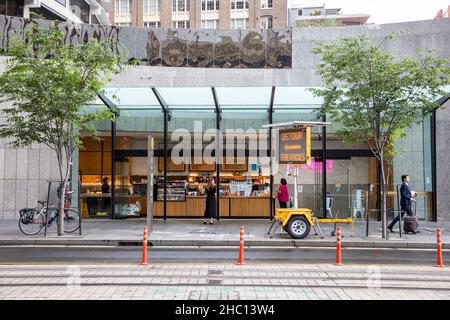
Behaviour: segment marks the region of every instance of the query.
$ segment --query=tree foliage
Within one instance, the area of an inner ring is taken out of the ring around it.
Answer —
[[[383,50],[382,45],[385,41],[393,40],[396,35],[392,34],[385,38],[382,43],[375,44],[365,35],[353,38],[344,38],[334,43],[323,44],[314,48],[312,52],[320,56],[321,61],[316,70],[322,81],[322,88],[312,89],[314,95],[324,98],[324,105],[323,112],[330,116],[332,121],[340,123],[343,127],[337,131],[337,135],[346,142],[352,144],[367,144],[380,162],[386,165],[393,161],[395,154],[394,146],[398,138],[404,136],[405,130],[413,124],[420,122],[425,114],[438,107],[437,100],[448,93],[443,90],[445,86],[449,84],[450,74],[450,60],[446,57],[438,57],[433,51],[417,52],[416,59],[395,57],[389,51]],[[382,168],[383,180],[382,188],[385,192],[387,178]]]
[[[336,19],[318,19],[316,20],[303,20],[297,21],[296,25],[301,28],[314,27],[334,27],[343,26],[344,24],[338,20]]]
[[[111,75],[119,73],[124,65],[124,56],[113,53],[109,42],[100,43],[95,39],[79,44],[65,44],[63,32],[52,24],[48,29],[35,25],[12,40],[10,46],[3,52],[7,57],[6,71],[0,75],[0,101],[10,106],[0,111],[6,121],[0,125],[0,138],[8,138],[12,147],[28,147],[37,143],[46,145],[57,153],[60,177],[63,182],[62,201],[68,178],[73,152],[82,146],[81,130],[96,138],[98,134],[94,125],[96,120],[115,119],[114,113],[106,107],[94,112],[87,112],[84,107],[96,99],[98,93],[110,79]]]

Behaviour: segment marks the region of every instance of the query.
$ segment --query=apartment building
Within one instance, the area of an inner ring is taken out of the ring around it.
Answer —
[[[33,17],[33,13],[42,18],[50,20],[69,21],[79,23],[106,24],[110,24],[105,11],[98,1],[100,0],[0,0],[0,15],[12,16],[28,18]]]
[[[331,21],[336,21],[337,24],[342,25],[361,25],[366,24],[371,15],[367,14],[344,14],[342,8],[326,8],[324,4],[321,6],[297,7],[293,7],[289,8],[288,13],[288,26],[293,27],[295,26],[312,25],[322,22]]]
[[[110,21],[115,25],[126,26],[138,26],[172,28],[222,29],[265,28],[283,28],[287,27],[287,0],[103,0],[102,4],[108,12],[105,2],[112,2],[109,12]]]

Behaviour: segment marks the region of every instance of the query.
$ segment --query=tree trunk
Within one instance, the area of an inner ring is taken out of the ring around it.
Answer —
[[[58,221],[58,235],[61,236],[64,234],[64,222],[65,212],[64,208],[65,204],[65,197],[67,186],[68,178],[69,180],[70,168],[71,156],[69,155],[70,156],[66,156],[66,165],[65,172],[64,176],[60,185],[60,203]]]
[[[382,212],[382,237],[386,239],[388,239],[387,230],[387,188],[386,175],[384,167],[384,157],[383,152],[380,152],[380,164],[382,180],[381,179],[382,200],[382,206],[381,204]]]

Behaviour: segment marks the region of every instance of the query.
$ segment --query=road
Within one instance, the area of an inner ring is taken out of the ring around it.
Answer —
[[[376,249],[343,249],[343,266],[334,266],[335,252],[334,248],[246,248],[245,253],[245,266],[236,266],[237,248],[203,248],[161,247],[149,248],[149,265],[140,266],[141,247],[21,246],[2,246],[0,250],[0,299],[153,299],[176,300],[242,300],[291,299],[300,300],[401,299],[450,299],[450,268],[434,268],[435,254],[434,250]],[[448,257],[444,263],[450,264]],[[444,257],[450,256],[444,251]]]
[[[242,266],[231,263],[212,263],[196,262],[166,263],[151,263],[147,265],[114,263],[92,264],[0,264],[0,300],[5,299],[78,299],[82,300],[105,299],[151,299],[174,300],[279,300],[320,300],[381,299],[394,300],[415,299],[419,300],[436,299],[450,299],[450,270],[446,268],[437,268],[426,266],[380,266],[352,265],[336,266],[332,264],[324,264],[249,262]]]
[[[86,246],[0,246],[0,263],[105,263],[109,262],[122,263],[138,263],[141,258],[141,247]],[[414,264],[428,265],[433,266],[436,260],[436,254],[433,250],[397,249],[345,248],[342,252],[344,263],[379,264],[403,264],[407,265]],[[245,249],[245,257],[246,261],[265,262],[327,263],[332,263],[335,258],[335,248],[291,248],[255,247]],[[150,262],[171,262],[184,261],[207,262],[232,262],[236,260],[238,252],[236,248],[222,247],[224,248],[210,247],[197,248],[193,247],[150,247],[148,253]],[[450,265],[450,255],[444,250],[444,264]]]

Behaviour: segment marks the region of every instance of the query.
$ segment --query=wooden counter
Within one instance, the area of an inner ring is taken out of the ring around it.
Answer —
[[[232,196],[230,197],[220,197],[220,217],[261,217],[270,218],[269,197],[246,197]],[[167,216],[188,217],[203,217],[204,213],[206,196],[187,196],[185,202],[177,201],[167,201]],[[156,201],[153,205],[155,217],[163,217],[163,201]]]
[[[182,217],[186,216],[186,201],[167,201],[167,215],[168,217],[172,217],[176,216],[178,217]],[[164,213],[164,202],[162,201],[154,201],[153,203],[154,215],[156,217],[163,217]]]
[[[248,217],[270,217],[269,197],[234,197],[230,199],[230,217],[239,217],[243,216]]]
[[[204,196],[189,196],[187,197],[186,206],[186,214],[187,216],[202,217],[204,216],[206,197]],[[221,198],[219,210],[220,217],[224,217],[229,215],[229,202],[227,201],[222,201],[222,198]]]

